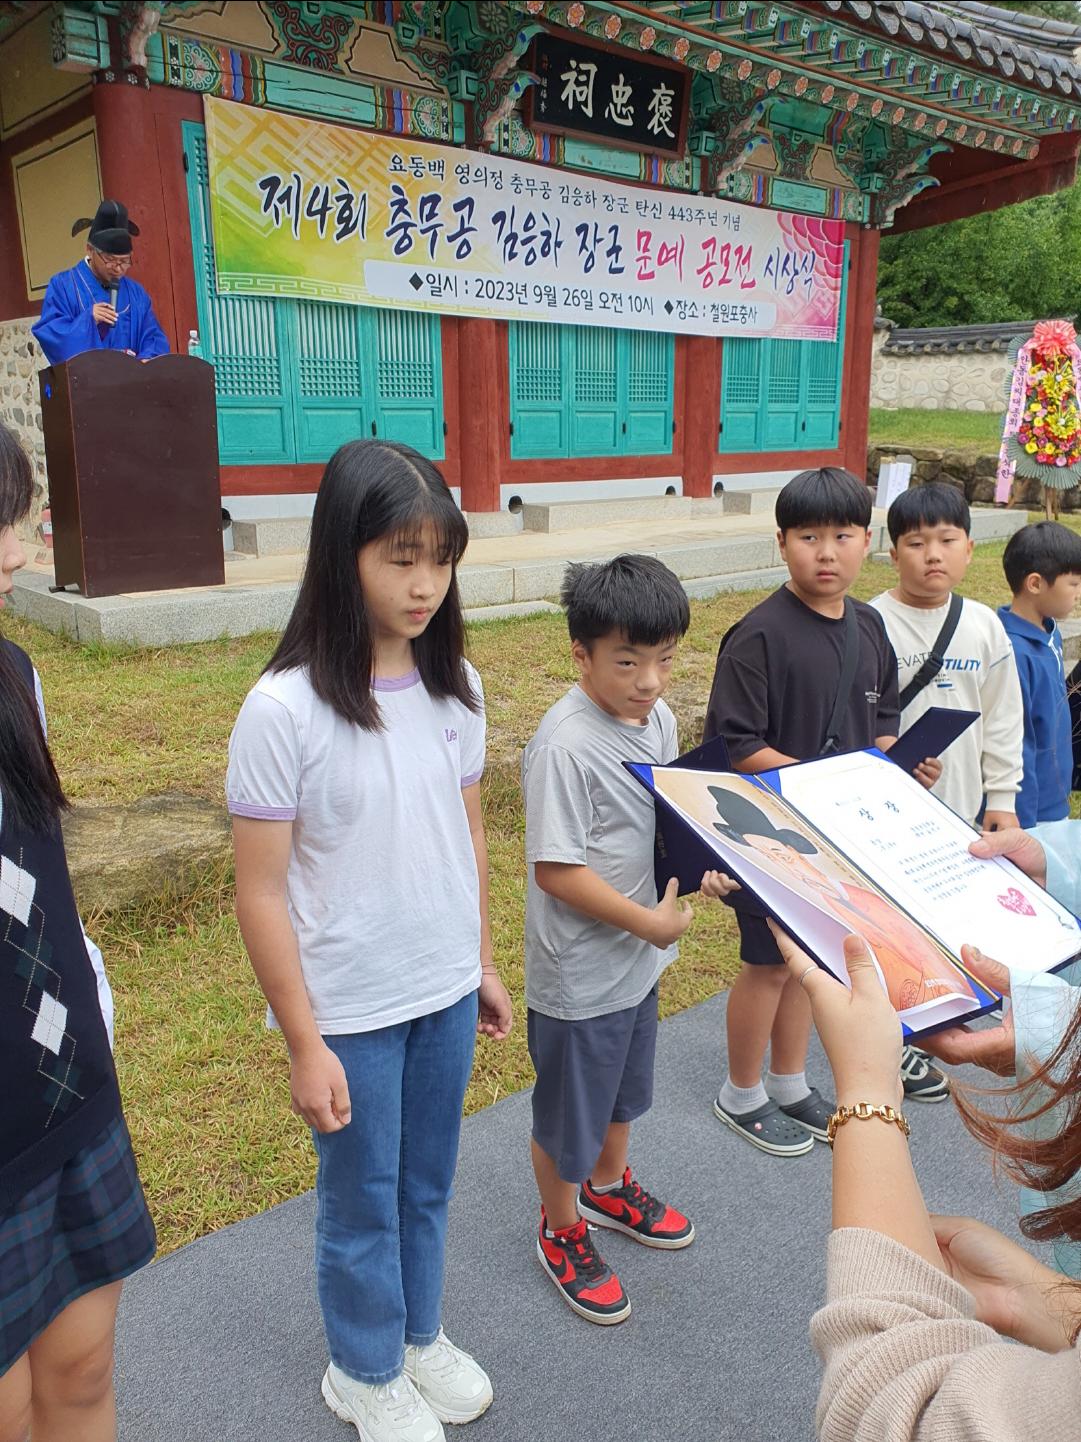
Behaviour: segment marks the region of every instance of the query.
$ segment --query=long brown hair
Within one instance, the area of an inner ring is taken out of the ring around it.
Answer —
[[[975,1105],[972,1092],[955,1091],[955,1101],[965,1127],[993,1152],[1011,1178],[1042,1193],[1054,1192],[1081,1177],[1081,989],[1077,991],[1078,1002],[1064,1036],[1052,1055],[1025,1080],[994,1094],[1009,1100],[1007,1114],[994,1114]],[[1021,1218],[1021,1231],[1031,1239],[1043,1242],[1062,1240],[1081,1241],[1081,1188],[1075,1195]],[[1060,1111],[1062,1123],[1046,1137],[1035,1137],[1021,1130]]]

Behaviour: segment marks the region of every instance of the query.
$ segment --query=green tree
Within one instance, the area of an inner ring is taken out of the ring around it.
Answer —
[[[1081,7],[1076,0],[984,0],[997,8],[1018,12],[1038,14],[1067,23],[1078,24]]]
[[[1074,319],[1081,308],[1081,184],[1061,192],[924,230],[882,237],[877,294],[884,315],[903,326],[953,325],[1035,319],[1059,316]]]

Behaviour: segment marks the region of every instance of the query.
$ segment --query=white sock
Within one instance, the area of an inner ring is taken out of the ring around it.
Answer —
[[[623,1184],[623,1180],[621,1176],[620,1178],[611,1183],[599,1186],[590,1181],[590,1187],[593,1192],[600,1195],[611,1193],[620,1188]]]
[[[750,1088],[736,1087],[729,1076],[723,1085],[718,1097],[719,1104],[723,1110],[733,1115],[746,1114],[766,1104],[769,1100],[766,1090],[761,1082]]]
[[[782,1106],[792,1105],[806,1098],[810,1093],[810,1088],[807,1083],[804,1071],[793,1074],[777,1074],[767,1071],[765,1086],[768,1096]]]

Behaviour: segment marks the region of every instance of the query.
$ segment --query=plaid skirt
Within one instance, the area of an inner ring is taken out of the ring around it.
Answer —
[[[12,1212],[0,1219],[0,1377],[5,1373],[67,1305],[84,1294],[132,1274],[153,1257],[156,1241],[125,1123],[119,1116],[57,1171],[21,1197]]]

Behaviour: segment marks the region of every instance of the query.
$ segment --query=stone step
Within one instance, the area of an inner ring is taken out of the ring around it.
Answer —
[[[762,487],[745,489],[725,489],[720,499],[725,514],[767,514],[772,516],[781,487]]]
[[[520,512],[525,530],[549,533],[576,530],[581,528],[655,518],[669,519],[709,514],[718,515],[723,512],[720,500],[672,496],[649,496],[589,501],[573,501],[524,504]]]
[[[310,517],[264,517],[232,521],[233,550],[257,557],[301,553],[307,549],[310,527]]]
[[[753,570],[732,572],[683,580],[684,590],[692,600],[706,600],[722,593],[763,589],[773,590],[787,580],[790,574],[785,566],[775,566]]]

